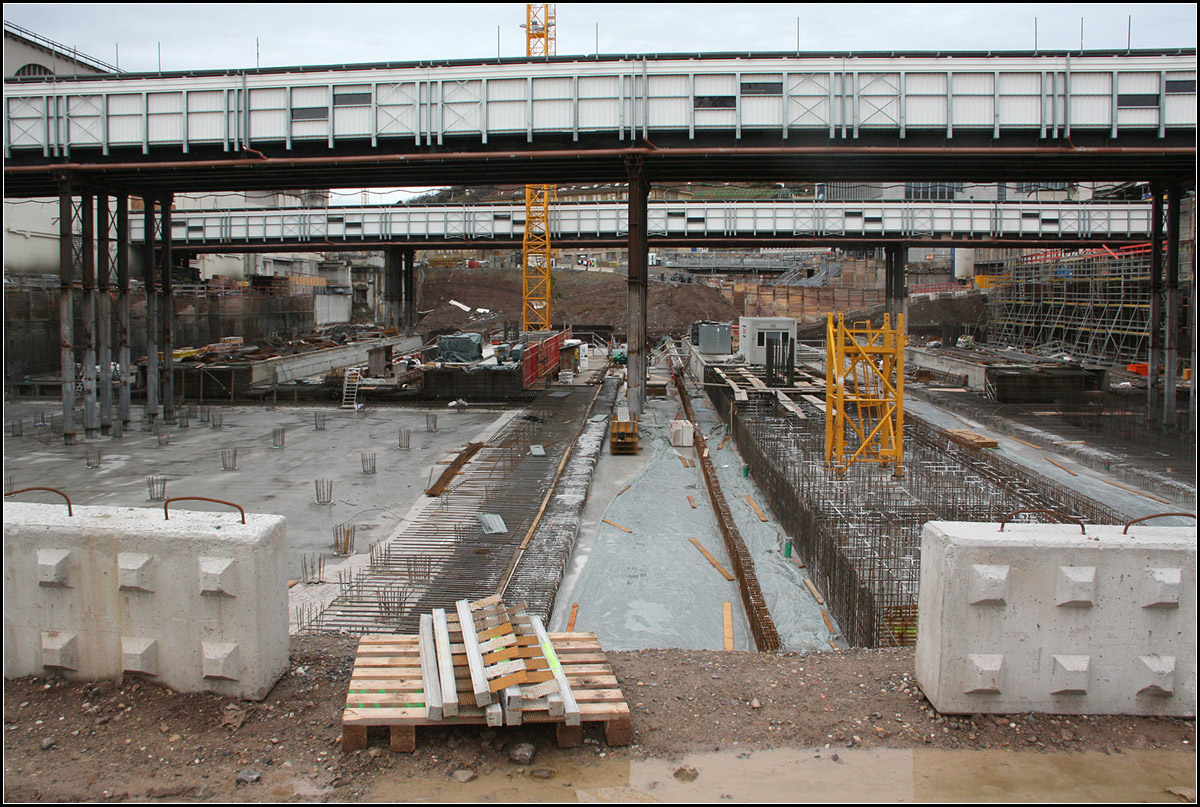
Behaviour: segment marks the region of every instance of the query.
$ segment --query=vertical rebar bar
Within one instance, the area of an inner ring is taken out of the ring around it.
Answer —
[[[323,479],[315,480],[316,503],[322,505],[330,504],[332,500],[333,480]]]
[[[222,470],[226,471],[232,471],[236,470],[237,462],[237,448],[228,448],[226,449],[221,449]]]
[[[148,493],[150,501],[163,501],[166,497],[166,491],[167,477],[159,475],[152,475],[147,478]]]
[[[285,448],[285,437],[286,427],[277,427],[273,429],[272,436],[272,448]]]
[[[314,430],[325,430],[327,421],[327,413],[323,412],[314,412]]]
[[[363,474],[376,474],[376,454],[373,452],[360,452],[360,456]]]

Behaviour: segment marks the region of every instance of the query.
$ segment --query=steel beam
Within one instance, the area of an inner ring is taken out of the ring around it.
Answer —
[[[75,407],[74,387],[75,383],[74,339],[73,327],[74,319],[73,294],[75,243],[73,228],[73,197],[70,179],[62,179],[59,184],[60,219],[59,224],[60,252],[60,293],[59,304],[63,421],[63,440],[65,445],[74,445],[76,440]]]
[[[415,249],[403,249],[402,256],[401,276],[403,289],[403,312],[402,321],[405,334],[411,336],[416,322],[416,288]]]
[[[383,321],[386,326],[400,328],[403,324],[403,302],[402,259],[401,248],[393,246],[387,248],[384,253],[385,262],[384,273],[384,299],[385,303]]]
[[[629,186],[628,195],[628,324],[627,347],[628,408],[631,413],[640,416],[643,411],[647,370],[648,256],[647,221],[649,186],[643,159],[638,157],[626,159]]]

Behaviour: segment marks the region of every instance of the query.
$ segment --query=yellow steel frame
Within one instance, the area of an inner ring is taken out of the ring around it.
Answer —
[[[556,4],[526,4],[526,11],[527,55],[529,57],[556,55]]]
[[[898,315],[896,328],[892,328],[886,314],[881,328],[874,328],[868,323],[859,323],[847,328],[843,316],[830,314],[827,323],[826,399],[826,461],[842,472],[855,462],[876,462],[892,465],[895,477],[903,476],[903,358],[905,343],[903,315]]]
[[[552,252],[549,227],[550,204],[554,193],[554,185],[528,185],[526,189],[526,217],[523,240],[523,329],[527,331],[550,330],[550,276]]]
[[[550,235],[550,207],[554,194],[554,185],[527,185],[526,190],[526,216],[523,240],[523,329],[527,331],[549,330],[551,317],[550,305],[552,250]],[[556,6],[552,4],[526,4],[527,57],[551,56],[556,54]]]

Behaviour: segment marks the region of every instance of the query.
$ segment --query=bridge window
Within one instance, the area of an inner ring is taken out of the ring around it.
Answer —
[[[1166,94],[1194,94],[1196,91],[1196,79],[1189,80],[1167,80],[1165,84]]]
[[[16,71],[15,75],[19,77],[28,76],[39,76],[52,75],[53,71],[49,68],[43,65],[36,63],[30,63],[23,66]]]
[[[1118,108],[1157,108],[1159,105],[1159,95],[1152,93],[1146,93],[1144,94],[1118,94],[1117,101]]]
[[[1062,191],[1068,189],[1068,182],[1045,182],[1037,183],[1023,182],[1017,183],[1017,192],[1026,194],[1041,191]]]
[[[328,120],[328,107],[305,107],[303,108],[292,108],[292,121],[317,120]]]
[[[742,95],[782,95],[783,91],[783,82],[741,82],[741,91]]]
[[[937,183],[905,182],[905,200],[912,201],[916,200],[929,201],[949,201],[955,199],[957,194],[963,191],[964,183]]]
[[[696,96],[694,100],[694,109],[731,109],[736,108],[736,96]]]
[[[370,92],[355,92],[353,93],[334,93],[334,106],[369,106],[373,100]]]

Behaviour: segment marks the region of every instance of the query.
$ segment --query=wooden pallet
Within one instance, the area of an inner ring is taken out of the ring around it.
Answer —
[[[457,716],[429,719],[424,696],[419,640],[417,635],[379,635],[362,637],[351,678],[343,720],[343,751],[365,749],[368,726],[387,726],[390,730],[390,746],[393,751],[414,752],[417,726],[488,725],[485,710],[474,705],[472,680],[465,662],[456,666],[456,688],[460,696]],[[631,739],[630,710],[595,633],[550,633],[549,636],[578,705],[582,722],[603,722],[606,742],[611,746],[629,745]],[[540,710],[523,714],[523,723],[556,723],[558,747],[578,747],[583,743],[582,725],[568,726],[564,717]]]

